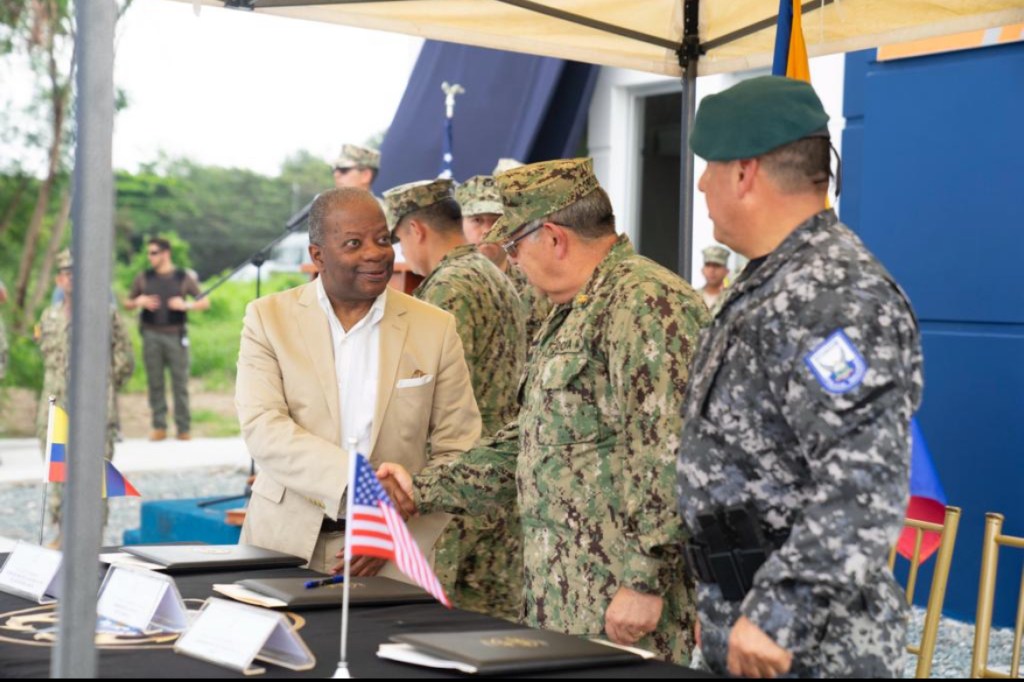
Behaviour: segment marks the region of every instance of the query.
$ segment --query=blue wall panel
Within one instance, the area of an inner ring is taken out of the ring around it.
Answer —
[[[919,419],[951,503],[964,509],[946,605],[947,614],[973,621],[985,512],[996,511],[1007,515],[1006,533],[1024,535],[1024,290],[1018,270],[1024,260],[1024,44],[1012,44],[934,56],[879,63],[869,51],[847,56],[844,112],[849,126],[844,134],[844,190],[840,207],[844,221],[856,230],[907,290],[921,321],[925,355],[925,395]],[[1021,567],[1020,553],[1006,551],[1000,566],[996,623],[1011,625]]]

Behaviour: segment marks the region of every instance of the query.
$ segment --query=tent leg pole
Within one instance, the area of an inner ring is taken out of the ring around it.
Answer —
[[[95,678],[97,673],[97,654],[94,642],[97,611],[98,557],[102,528],[101,495],[107,420],[107,388],[110,360],[110,286],[113,260],[114,196],[112,165],[112,140],[115,96],[113,84],[114,34],[117,8],[114,0],[94,0],[76,3],[78,60],[76,109],[77,133],[74,168],[73,249],[75,267],[70,365],[68,482],[62,511],[63,560],[58,640],[51,659],[51,677]]]
[[[696,59],[686,64],[682,84],[682,115],[681,119],[680,178],[681,187],[680,192],[678,250],[678,273],[689,282],[692,282],[693,221],[694,205],[694,156],[689,147],[688,140],[693,125],[696,106]]]

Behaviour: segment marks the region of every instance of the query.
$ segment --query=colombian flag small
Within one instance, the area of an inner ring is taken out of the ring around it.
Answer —
[[[44,468],[43,482],[60,483],[66,482],[66,472],[68,433],[68,414],[51,399],[49,409],[46,452],[46,464]],[[104,460],[103,497],[141,496],[137,490],[114,466],[110,461]]]
[[[46,451],[46,462],[43,474],[43,482],[54,482],[63,483],[66,479],[67,445],[68,437],[68,415],[63,409],[56,405],[51,397],[49,409]]]

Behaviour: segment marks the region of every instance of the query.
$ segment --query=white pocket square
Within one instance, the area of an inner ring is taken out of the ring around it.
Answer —
[[[425,385],[433,381],[434,375],[425,375],[419,377],[403,379],[399,380],[396,385],[397,389],[410,388]]]

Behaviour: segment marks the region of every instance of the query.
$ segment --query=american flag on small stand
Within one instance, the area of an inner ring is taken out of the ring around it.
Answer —
[[[349,533],[346,544],[347,560],[351,561],[354,556],[370,556],[394,561],[397,566],[403,573],[447,607],[451,609],[451,604],[440,583],[420,549],[410,534],[400,514],[379,482],[373,469],[362,455],[353,453],[355,460],[355,475],[350,479],[349,490],[350,499],[347,520],[347,529]]]

